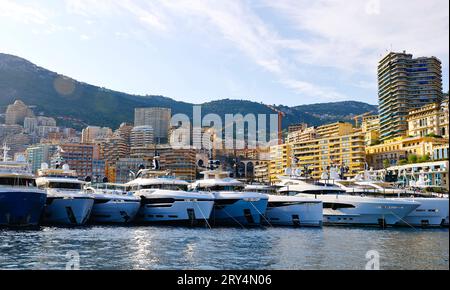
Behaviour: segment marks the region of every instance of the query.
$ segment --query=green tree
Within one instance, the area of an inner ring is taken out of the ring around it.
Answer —
[[[421,163],[430,161],[431,159],[429,154],[426,154],[424,155],[419,158],[419,162],[421,162]]]
[[[442,138],[443,138],[443,137],[434,133],[430,133],[425,136],[427,137]]]
[[[390,161],[388,159],[384,159],[383,162],[383,166],[385,169],[389,167],[390,165]]]
[[[404,159],[402,159],[399,161],[399,165],[404,165],[408,164],[408,160]]]
[[[378,145],[382,143],[380,140],[376,139],[377,140],[372,141],[370,145],[371,146],[373,146]]]
[[[413,164],[418,162],[418,156],[414,154],[410,154],[412,155],[408,155],[408,162],[409,164]]]

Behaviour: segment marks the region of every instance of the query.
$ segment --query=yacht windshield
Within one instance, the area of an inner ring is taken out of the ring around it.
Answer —
[[[50,182],[47,186],[48,188],[63,189],[81,190],[82,188],[82,184],[80,183],[73,183],[55,182]]]
[[[358,184],[353,181],[339,181],[340,184],[348,188],[359,189],[369,190],[373,190],[374,188],[372,186],[368,185],[362,185]]]
[[[35,181],[34,179],[28,178],[23,178],[5,177],[1,177],[0,180],[0,186],[17,186],[34,187],[36,186]]]
[[[316,181],[318,182],[312,182],[308,184],[310,184],[320,186],[324,186],[330,188],[334,188],[338,189],[339,187],[338,185],[334,184],[331,182],[330,183],[326,182],[322,182]]]
[[[248,192],[254,192],[266,194],[275,194],[276,192],[276,190],[274,189],[260,189],[254,188],[256,189],[250,188],[245,188],[245,191]]]
[[[397,189],[399,188],[394,185],[389,183],[384,183],[384,182],[382,183],[378,183],[376,184],[384,189]]]
[[[225,186],[219,185],[215,185],[217,186],[208,187],[207,189],[211,191],[244,191],[244,186],[236,185]]]
[[[170,190],[183,191],[187,191],[188,187],[187,185],[173,184],[152,184],[150,185],[143,185],[139,188],[144,189],[157,189]]]

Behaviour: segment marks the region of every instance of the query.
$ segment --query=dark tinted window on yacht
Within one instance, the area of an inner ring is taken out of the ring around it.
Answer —
[[[350,204],[336,203],[323,203],[323,208],[329,208],[335,210],[343,208],[354,208],[354,206]]]
[[[71,183],[55,182],[51,182],[48,184],[48,188],[68,189],[79,190],[83,189],[82,188],[82,184],[78,183]]]
[[[188,188],[187,185],[181,185],[163,184],[153,184],[151,185],[145,185],[141,186],[141,189],[161,189],[166,190],[187,191]]]
[[[244,187],[242,186],[215,186],[207,188],[211,191],[243,191],[244,189]]]
[[[337,194],[342,193],[345,191],[337,190],[307,190],[302,192],[302,193],[311,194],[315,194],[319,195],[326,194]]]
[[[339,189],[340,188],[336,185],[332,183],[316,182],[315,181],[314,185],[322,186],[326,186],[327,187]]]
[[[3,177],[1,178],[0,179],[0,185],[7,186],[19,186],[34,187],[36,186],[35,181],[34,179],[21,178]]]

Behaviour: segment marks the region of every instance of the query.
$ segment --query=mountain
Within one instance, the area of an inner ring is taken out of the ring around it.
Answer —
[[[168,107],[172,109],[173,114],[182,113],[191,117],[193,104],[174,100],[163,96],[151,95],[142,96],[123,93],[77,81],[66,76],[47,70],[19,57],[0,53],[0,107],[0,111],[4,111],[5,107],[18,99],[34,107],[35,113],[55,117],[60,125],[71,126],[79,129],[87,125],[96,125],[116,128],[123,122],[133,122],[134,108],[139,107]],[[320,125],[326,123],[338,121],[351,121],[353,116],[368,112],[377,112],[377,106],[355,101],[344,101],[346,102],[327,103],[289,107],[280,105],[273,107],[284,112],[283,124],[284,128],[293,123],[306,122],[312,125]],[[245,100],[237,100],[223,99],[202,104],[202,114],[215,113],[223,117],[226,114],[267,114],[274,113],[274,110],[262,103]]]

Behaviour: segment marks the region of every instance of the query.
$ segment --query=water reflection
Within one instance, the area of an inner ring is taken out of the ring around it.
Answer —
[[[235,228],[199,229],[168,227],[107,227],[63,228],[45,227],[35,231],[0,231],[0,269],[65,269],[67,261],[66,252],[71,251],[79,252],[81,269],[364,269],[367,262],[365,255],[370,249],[380,252],[380,264],[382,269],[449,269],[449,235],[448,230],[377,229],[341,228],[326,227],[322,229],[261,228],[244,230]]]

